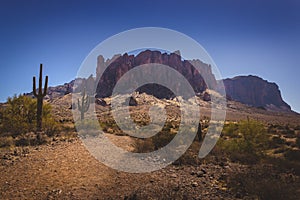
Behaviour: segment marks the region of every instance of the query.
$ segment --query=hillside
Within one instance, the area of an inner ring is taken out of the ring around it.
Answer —
[[[185,155],[173,164],[163,169],[154,172],[141,174],[133,174],[121,172],[112,169],[102,164],[91,155],[77,137],[74,129],[64,129],[55,135],[48,138],[48,143],[37,146],[17,146],[10,149],[1,148],[0,155],[0,169],[2,173],[0,181],[0,199],[121,199],[254,199],[259,197],[263,199],[297,199],[300,183],[299,179],[300,165],[282,156],[291,149],[298,149],[295,145],[295,139],[299,133],[300,116],[294,113],[287,113],[268,111],[262,109],[250,107],[234,101],[229,101],[226,120],[230,128],[230,121],[237,121],[248,118],[263,121],[268,129],[268,136],[282,138],[269,149],[276,152],[271,156],[257,161],[244,157],[230,157],[234,154],[225,154],[218,144],[206,159],[198,159],[197,154],[199,150],[200,144],[196,139]],[[143,143],[122,133],[114,124],[109,111],[110,98],[104,98],[105,104],[96,104],[96,111],[106,136],[116,145],[128,151],[147,151],[151,149],[151,143]],[[162,100],[146,94],[137,94],[135,98],[137,105],[131,107],[132,116],[138,123],[146,121],[147,105],[166,105],[172,120],[167,122],[175,125],[177,120],[178,100]],[[71,100],[71,93],[63,96],[57,97],[47,101],[52,105],[54,118],[59,121],[61,125],[68,127],[72,125]],[[198,99],[204,131],[210,114],[210,102]],[[170,134],[175,130],[172,126],[163,133]],[[222,137],[228,137],[230,133],[226,127]],[[277,160],[272,160],[274,155]],[[190,104],[186,100],[184,104]],[[260,179],[255,178],[260,175]]]

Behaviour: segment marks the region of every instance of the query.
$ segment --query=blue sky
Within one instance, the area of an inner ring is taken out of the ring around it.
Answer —
[[[300,0],[268,0],[262,1],[258,0],[190,1],[94,1],[88,0],[84,1],[30,0],[0,0],[0,63],[1,75],[0,84],[1,88],[0,101],[5,101],[8,96],[32,91],[32,75],[38,75],[39,63],[44,63],[44,74],[49,75],[49,85],[53,86],[67,82],[74,78],[81,64],[90,51],[98,44],[109,37],[125,30],[142,27],[162,27],[172,29],[183,33],[193,38],[205,48],[214,60],[224,78],[247,74],[257,75],[271,82],[276,82],[279,86],[285,101],[292,106],[293,110],[300,112],[300,80],[299,76],[300,72],[299,60],[300,54]]]

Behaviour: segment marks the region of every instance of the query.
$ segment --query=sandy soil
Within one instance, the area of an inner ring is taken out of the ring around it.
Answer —
[[[223,179],[229,171],[235,170],[236,166],[230,163],[226,163],[221,166],[209,163],[203,163],[198,166],[179,166],[171,165],[166,168],[152,173],[134,174],[119,172],[104,165],[91,156],[82,144],[80,140],[77,139],[71,142],[57,142],[50,144],[37,147],[28,147],[25,149],[13,152],[1,152],[1,160],[0,199],[185,199],[220,199],[221,197],[229,199],[236,199],[235,194],[233,194],[227,189]],[[111,136],[114,142],[122,146],[122,143],[127,145],[125,136]]]

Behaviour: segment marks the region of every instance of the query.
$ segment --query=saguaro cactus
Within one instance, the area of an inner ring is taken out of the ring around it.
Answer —
[[[84,118],[84,113],[88,111],[90,104],[90,99],[88,95],[87,96],[84,88],[82,95],[81,102],[81,104],[79,98],[78,100],[78,109],[81,113],[81,120],[85,119]]]
[[[42,64],[40,64],[40,68],[39,79],[38,93],[37,94],[36,87],[36,78],[34,75],[33,80],[33,93],[34,95],[37,99],[37,130],[38,132],[42,130],[42,120],[43,98],[46,96],[48,84],[48,76],[46,76],[46,78],[44,88],[44,92],[42,89]]]

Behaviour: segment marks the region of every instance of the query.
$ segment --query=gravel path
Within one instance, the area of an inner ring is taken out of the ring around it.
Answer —
[[[223,179],[228,171],[231,171],[236,167],[232,164],[228,164],[222,166],[210,164],[202,164],[198,166],[186,166],[180,167],[172,165],[160,170],[151,173],[135,174],[116,171],[102,164],[90,155],[80,140],[76,140],[72,142],[59,142],[48,145],[44,145],[9,154],[1,151],[1,160],[0,199],[218,199],[222,198],[231,199],[236,199],[235,195],[230,193]],[[123,136],[110,136],[110,139],[114,142],[125,148],[132,148],[132,145],[128,145],[129,139]]]

